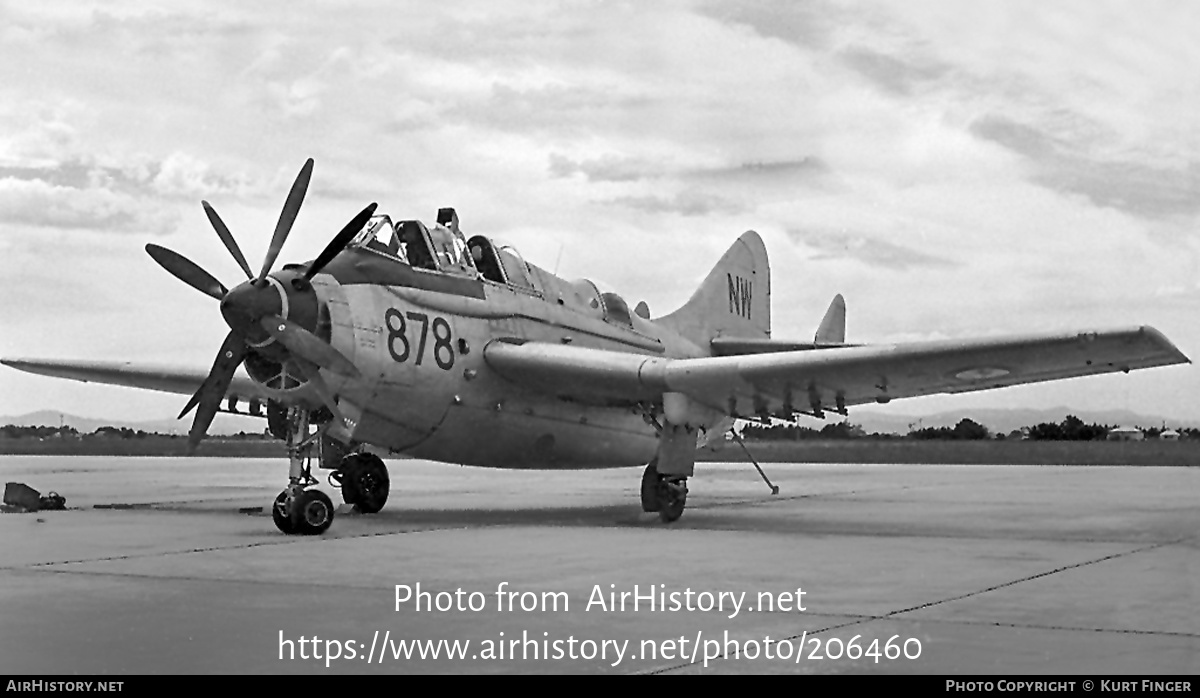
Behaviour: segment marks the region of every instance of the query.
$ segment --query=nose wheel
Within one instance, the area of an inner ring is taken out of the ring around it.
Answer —
[[[334,507],[329,497],[321,491],[310,487],[318,482],[311,474],[311,461],[313,449],[325,430],[320,428],[312,435],[308,434],[308,411],[294,407],[289,409],[288,419],[289,469],[289,484],[275,499],[272,506],[272,517],[276,526],[281,532],[291,535],[319,535],[329,528],[334,518]]]
[[[305,490],[301,489],[297,496],[291,496],[290,490],[285,490],[278,495],[272,508],[272,517],[277,528],[285,534],[316,535],[323,533],[332,523],[334,516],[334,507],[329,497],[319,490],[311,489]]]

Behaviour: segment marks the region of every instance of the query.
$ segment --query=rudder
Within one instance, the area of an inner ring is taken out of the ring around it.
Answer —
[[[712,339],[719,336],[764,339],[770,338],[771,329],[770,312],[770,268],[765,245],[756,231],[746,231],[724,254],[689,300],[679,309],[655,321],[707,349]]]

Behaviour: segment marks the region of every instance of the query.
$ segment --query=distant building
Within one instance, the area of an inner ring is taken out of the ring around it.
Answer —
[[[1173,430],[1169,429],[1162,432],[1158,437],[1162,440],[1173,441],[1177,441],[1180,437],[1180,432]]]
[[[1144,435],[1140,428],[1124,426],[1118,427],[1109,431],[1107,436],[1107,440],[1114,441],[1139,441],[1144,439]]]

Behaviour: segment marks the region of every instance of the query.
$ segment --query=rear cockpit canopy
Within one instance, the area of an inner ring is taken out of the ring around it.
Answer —
[[[573,291],[576,298],[576,302],[599,312],[606,322],[631,329],[635,328],[630,308],[622,296],[614,292],[608,291],[601,291],[601,287],[597,283],[587,279],[580,279],[575,281],[568,282],[568,287]]]
[[[629,307],[624,299],[616,293],[602,293],[600,297],[606,321],[633,329],[633,322]]]
[[[489,239],[478,234],[467,241],[467,248],[475,267],[483,279],[497,283],[512,286],[531,292],[537,292],[528,266],[518,252],[510,246],[497,246]]]

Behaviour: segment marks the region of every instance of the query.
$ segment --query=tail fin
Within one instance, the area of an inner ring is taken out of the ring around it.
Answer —
[[[770,270],[765,246],[756,231],[748,231],[739,237],[721,258],[686,304],[674,312],[655,321],[705,348],[709,346],[712,339],[719,336],[728,337],[768,339],[771,332],[770,307]]]
[[[844,299],[841,294],[837,294],[832,301],[814,337],[814,345],[836,345],[845,343],[846,308]]]

